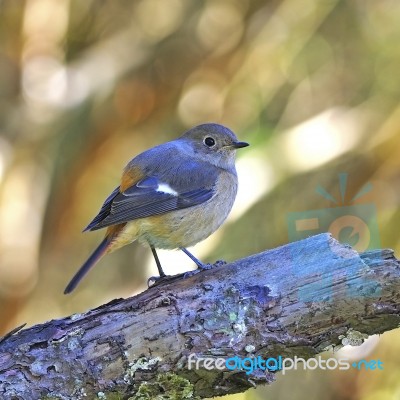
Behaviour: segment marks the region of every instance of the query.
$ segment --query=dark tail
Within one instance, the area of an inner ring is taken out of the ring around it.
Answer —
[[[104,239],[88,259],[77,272],[71,280],[65,289],[63,294],[68,294],[72,292],[76,287],[81,280],[96,263],[102,256],[105,252],[110,242],[111,241],[109,237],[105,237]]]

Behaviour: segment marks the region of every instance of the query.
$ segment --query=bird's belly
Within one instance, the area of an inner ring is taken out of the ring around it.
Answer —
[[[223,192],[223,195],[215,196],[206,203],[192,207],[136,221],[140,224],[139,242],[148,243],[156,248],[169,249],[175,249],[181,247],[190,247],[205,239],[218,229],[227,217],[232,207],[235,198],[236,190],[236,186],[231,188],[235,194]]]
[[[169,249],[175,249],[181,247],[189,247],[203,240],[213,233],[221,224],[220,218],[207,216],[203,217],[203,210],[196,206],[187,209],[176,211],[166,214],[147,218],[140,223],[140,232],[139,241],[148,243],[156,248]]]

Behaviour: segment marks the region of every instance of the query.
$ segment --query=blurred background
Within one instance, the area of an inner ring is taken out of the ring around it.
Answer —
[[[192,251],[204,261],[232,260],[328,229],[361,251],[373,247],[393,248],[399,257],[400,191],[400,4],[399,0],[213,0],[205,1],[183,0],[85,0],[0,0],[0,335],[25,322],[29,325],[83,311],[117,297],[126,297],[144,290],[148,276],[157,274],[149,249],[134,244],[104,258],[71,296],[62,295],[66,283],[102,238],[103,232],[81,234],[82,229],[96,215],[104,199],[117,186],[123,166],[133,156],[150,147],[174,138],[197,123],[213,121],[227,125],[252,146],[238,152],[240,190],[235,207],[223,228]],[[285,399],[400,399],[400,331],[393,331],[371,339],[360,348],[350,349],[353,358],[381,359],[385,371],[314,371],[289,373],[272,385],[225,398],[232,400]],[[160,252],[160,258],[168,274],[182,272],[192,267],[189,259],[177,252]]]

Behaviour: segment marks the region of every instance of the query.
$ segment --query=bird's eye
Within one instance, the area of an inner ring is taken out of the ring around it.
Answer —
[[[215,146],[215,140],[211,137],[206,137],[204,140],[204,144],[208,147],[212,147]]]

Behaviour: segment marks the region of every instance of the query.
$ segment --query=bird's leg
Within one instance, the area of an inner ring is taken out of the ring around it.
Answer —
[[[165,277],[166,275],[163,270],[159,259],[155,249],[152,245],[149,245],[156,263],[158,271],[159,271],[159,276],[152,276],[147,280],[148,287],[153,286],[161,279]]]
[[[156,263],[160,278],[166,276],[166,275],[163,270],[160,262],[158,256],[154,247],[150,245],[151,250]]]
[[[184,252],[197,266],[200,270],[210,269],[210,264],[204,264],[199,260],[185,248],[181,247],[180,250]]]
[[[210,269],[215,266],[216,267],[226,264],[226,261],[222,260],[218,260],[213,264],[204,264],[185,248],[184,249],[183,247],[179,249],[181,250],[193,261],[194,261],[198,268],[204,270]]]
[[[218,267],[222,265],[226,264],[226,262],[222,260],[215,261],[217,262],[213,264],[205,264],[203,263],[199,260],[185,248],[181,247],[180,250],[181,250],[193,261],[194,261],[198,268],[198,269],[193,271],[189,271],[184,274],[184,278],[197,274],[200,270],[206,270],[211,269],[214,267]]]

